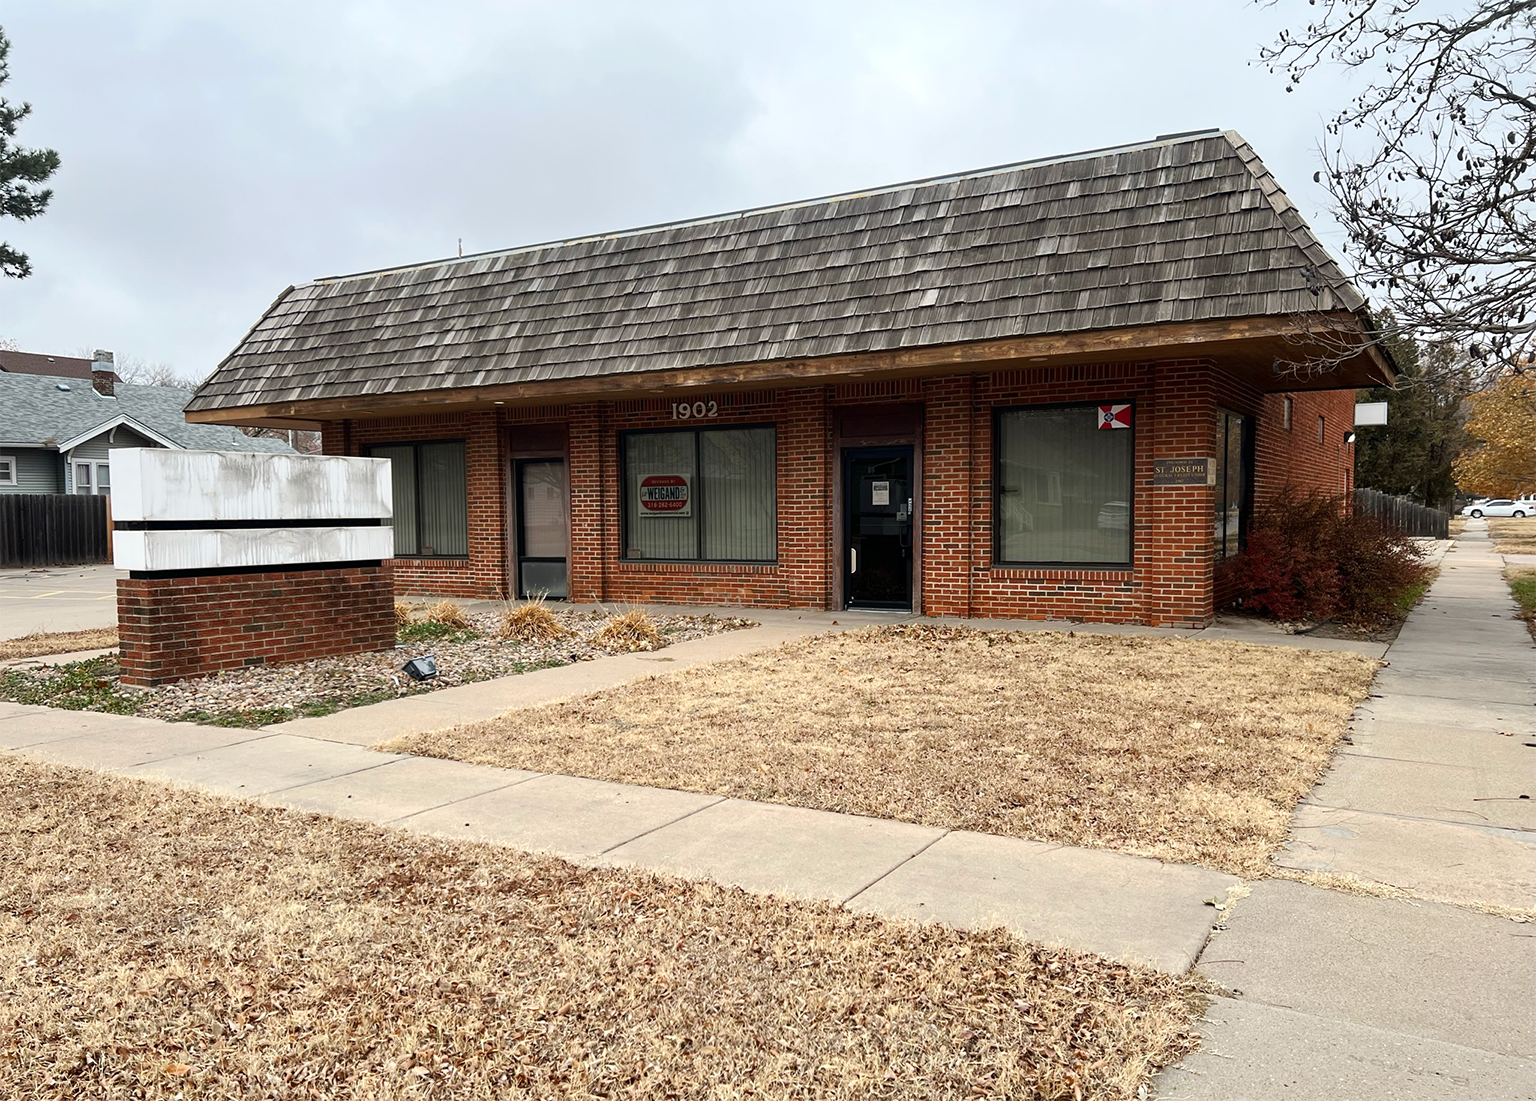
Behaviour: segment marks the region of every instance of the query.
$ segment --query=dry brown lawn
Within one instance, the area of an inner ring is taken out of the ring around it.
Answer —
[[[1197,983],[1084,955],[1030,946],[1003,932],[963,933],[626,871],[579,869],[558,860],[215,799],[149,783],[24,762],[0,757],[0,1096],[7,1098],[454,1098],[555,1097],[728,1098],[1133,1097],[1150,1072],[1190,1051],[1201,999]]]
[[[118,631],[114,627],[66,632],[39,633],[13,639],[0,640],[0,660],[15,659],[115,647],[119,644]]]
[[[1488,520],[1489,532],[1498,553],[1522,554],[1536,554],[1536,517],[1529,518],[1493,518]]]
[[[1380,663],[1355,654],[1171,638],[979,631],[965,628],[901,625],[815,637],[755,656],[651,678],[581,698],[508,713],[492,722],[396,739],[380,747],[485,763],[763,800],[1062,843],[1110,848],[1258,876],[1283,840],[1294,805],[1316,780]]]

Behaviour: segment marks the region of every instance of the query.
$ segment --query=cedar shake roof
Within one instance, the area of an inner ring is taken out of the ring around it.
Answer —
[[[1207,132],[721,216],[312,282],[286,290],[197,392],[187,412],[366,395],[382,395],[798,359],[1157,324],[1363,311],[1365,304],[1246,141],[1234,132]]]

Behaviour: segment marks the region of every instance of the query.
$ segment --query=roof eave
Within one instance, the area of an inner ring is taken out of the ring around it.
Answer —
[[[1242,363],[1247,380],[1265,392],[1313,389],[1347,389],[1384,384],[1394,377],[1390,367],[1367,340],[1359,316],[1343,311],[1306,318],[1268,317],[1166,324],[899,349],[815,358],[738,363],[449,389],[425,387],[409,391],[277,402],[252,402],[185,410],[185,418],[193,423],[295,427],[328,421],[394,415],[403,411],[565,403],[664,396],[701,389],[753,389],[1036,368],[1076,363],[1146,361],[1208,356]],[[1288,375],[1278,366],[1311,348],[1324,333],[1333,342],[1359,343],[1358,350],[1306,375]]]

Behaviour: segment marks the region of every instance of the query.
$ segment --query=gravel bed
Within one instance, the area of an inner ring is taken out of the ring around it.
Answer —
[[[13,669],[0,674],[0,698],[77,709],[130,713],[156,718],[257,726],[301,716],[323,714],[401,696],[437,691],[463,684],[604,657],[637,649],[650,649],[757,625],[749,619],[708,615],[651,615],[661,643],[604,648],[592,636],[611,619],[604,611],[556,611],[554,615],[568,633],[547,642],[503,641],[496,637],[498,616],[488,613],[469,613],[470,627],[432,640],[401,642],[393,650],[234,670],[147,689],[121,686],[115,656],[56,667]],[[434,656],[440,676],[424,683],[411,680],[400,668],[410,659],[424,655]]]

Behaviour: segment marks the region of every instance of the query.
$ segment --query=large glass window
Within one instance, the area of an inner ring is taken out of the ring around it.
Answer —
[[[1248,452],[1249,418],[1224,410],[1218,410],[1214,460],[1215,471],[1214,541],[1217,560],[1239,553],[1244,535],[1249,489]]]
[[[1134,443],[1129,406],[1046,406],[998,411],[996,419],[995,559],[1004,564],[1131,564]]]
[[[391,459],[394,514],[393,518],[395,555],[405,557],[463,557],[468,555],[467,520],[467,476],[464,440],[378,445],[370,447],[370,455]]]
[[[771,427],[626,433],[621,441],[624,483],[625,558],[772,562],[776,554],[776,433]]]

